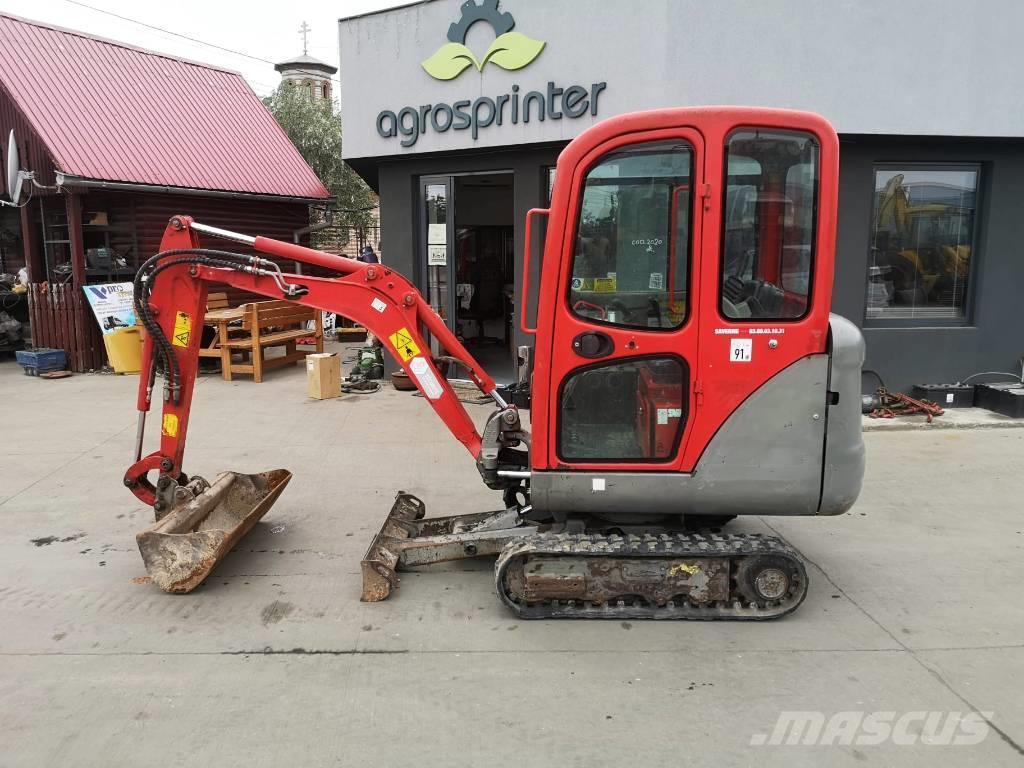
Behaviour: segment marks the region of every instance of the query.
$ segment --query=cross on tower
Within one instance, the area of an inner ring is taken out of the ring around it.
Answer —
[[[308,52],[308,43],[307,39],[308,33],[311,29],[307,23],[304,20],[299,30],[299,31],[302,36],[303,40],[303,55],[306,55]]]

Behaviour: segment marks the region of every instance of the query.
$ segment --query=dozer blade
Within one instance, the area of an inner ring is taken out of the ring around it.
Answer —
[[[381,529],[372,542],[361,563],[363,580],[361,601],[378,602],[386,599],[399,584],[398,569],[498,554],[509,540],[532,533],[536,527],[518,519],[517,509],[439,517],[425,518],[426,505],[417,497],[400,491],[392,508]]]
[[[150,580],[165,591],[175,593],[187,593],[198,587],[234,546],[272,506],[293,475],[287,470],[277,469],[257,474],[222,473],[207,490],[181,501],[149,529],[137,534],[136,538]]]
[[[381,529],[375,537],[361,562],[363,582],[361,602],[377,602],[386,599],[399,581],[396,571],[400,555],[399,541],[416,535],[417,527],[414,523],[425,516],[425,506],[421,500],[410,494],[399,492],[396,496],[396,500]]]

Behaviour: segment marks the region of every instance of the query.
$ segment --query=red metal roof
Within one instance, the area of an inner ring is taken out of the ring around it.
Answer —
[[[240,74],[0,13],[0,81],[50,151],[58,169],[66,174],[99,180],[305,198],[327,198],[329,193]]]

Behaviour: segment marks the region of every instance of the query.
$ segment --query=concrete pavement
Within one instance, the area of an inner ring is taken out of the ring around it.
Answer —
[[[135,377],[88,375],[55,381],[29,379],[11,362],[0,367],[0,744],[0,766],[233,765],[618,765],[1020,765],[1024,757],[1024,702],[1014,681],[1024,678],[1024,607],[1017,585],[1024,576],[1024,522],[1020,510],[1024,429],[875,432],[867,436],[870,470],[862,497],[852,513],[834,519],[746,518],[732,529],[776,532],[797,547],[809,562],[810,596],[795,615],[773,623],[522,622],[511,617],[492,595],[491,561],[441,566],[407,574],[391,601],[359,603],[359,560],[400,487],[423,497],[431,515],[494,509],[501,499],[481,484],[472,463],[421,399],[392,391],[319,402],[306,400],[303,370],[273,372],[262,385],[205,376],[198,384],[186,462],[188,470],[211,477],[224,468],[252,472],[284,465],[297,475],[276,506],[195,594],[170,597],[137,580],[144,573],[133,537],[151,518],[120,483],[133,451]],[[750,746],[757,734],[771,734],[781,711],[990,712],[994,730],[977,746],[929,745]],[[467,406],[482,421],[487,407]]]

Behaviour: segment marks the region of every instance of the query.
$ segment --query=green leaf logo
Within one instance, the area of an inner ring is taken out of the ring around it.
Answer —
[[[436,52],[421,64],[424,70],[435,79],[442,80],[451,80],[455,78],[471,65],[476,65],[479,69],[482,65],[478,63],[472,51],[463,44],[449,42],[444,45]]]
[[[506,70],[520,70],[536,59],[546,45],[544,41],[535,40],[517,32],[508,32],[496,38],[487,51],[482,62],[477,68],[481,70],[486,63],[491,62]]]

